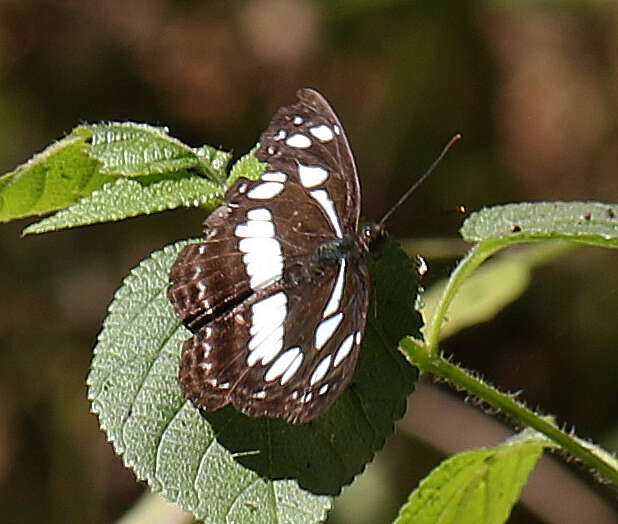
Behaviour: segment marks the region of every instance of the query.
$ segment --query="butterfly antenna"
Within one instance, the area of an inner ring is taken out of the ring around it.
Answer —
[[[434,161],[430,167],[425,172],[406,192],[397,202],[383,217],[378,223],[378,227],[381,229],[396,209],[402,205],[408,198],[425,180],[433,171],[453,145],[462,138],[462,134],[458,133],[453,136],[443,149],[439,156]]]

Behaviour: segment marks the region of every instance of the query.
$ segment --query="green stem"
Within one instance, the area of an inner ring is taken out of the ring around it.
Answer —
[[[425,330],[425,337],[427,349],[431,355],[436,355],[438,350],[438,345],[441,327],[447,316],[448,309],[459,289],[468,276],[486,259],[500,249],[504,247],[504,242],[492,242],[486,241],[474,246],[460,262],[452,273],[442,294],[439,301],[434,310],[432,317]]]
[[[430,352],[428,347],[410,337],[401,341],[400,346],[406,358],[423,372],[428,372],[448,380],[524,425],[528,426],[545,435],[575,457],[618,486],[618,462],[616,458],[599,448],[580,439],[574,435],[559,429],[551,419],[540,415],[529,409],[519,402],[511,395],[499,391],[468,371],[449,362],[441,356]]]
[[[448,310],[461,286],[474,270],[483,262],[498,251],[521,242],[510,239],[507,241],[503,239],[493,239],[484,241],[475,245],[459,263],[452,273],[424,331],[425,335],[426,345],[431,354],[436,355],[443,324],[448,317]],[[566,252],[576,248],[578,246],[564,242],[546,243],[534,252],[524,250],[524,255],[527,259],[527,265],[531,267],[542,264]]]

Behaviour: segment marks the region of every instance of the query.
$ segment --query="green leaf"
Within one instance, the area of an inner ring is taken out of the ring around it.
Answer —
[[[464,239],[471,242],[498,241],[506,244],[553,239],[562,240],[603,247],[618,248],[618,204],[613,204],[594,202],[541,202],[511,204],[483,209],[470,215],[461,228],[460,232]]]
[[[104,222],[116,221],[140,215],[154,213],[181,207],[213,207],[218,204],[224,195],[225,189],[204,178],[196,176],[188,176],[181,178],[165,179],[150,183],[142,177],[134,178],[117,178],[87,196],[72,206],[25,228],[22,234],[33,234]]]
[[[166,294],[170,267],[186,242],[168,247],[145,260],[127,277],[112,303],[97,344],[88,383],[92,407],[117,452],[123,455],[124,463],[134,471],[139,479],[146,480],[153,491],[160,492],[183,508],[210,523],[235,521],[246,522],[318,522],[323,520],[330,505],[330,497],[312,495],[300,489],[294,481],[261,479],[257,474],[235,462],[233,455],[219,444],[212,429],[197,409],[183,399],[176,379],[182,343],[190,335],[174,316]]]
[[[227,186],[230,187],[242,176],[251,180],[256,180],[264,171],[267,168],[268,164],[260,161],[254,156],[259,148],[259,144],[257,144],[250,152],[239,159],[233,166],[227,181]]]
[[[185,241],[153,254],[132,271],[116,294],[98,340],[88,382],[93,411],[99,415],[100,424],[127,465],[153,489],[209,523],[236,519],[243,522],[320,522],[331,504],[330,495],[335,494],[361,470],[393,430],[394,421],[403,415],[406,397],[412,390],[417,373],[396,349],[396,342],[404,333],[418,333],[419,317],[412,308],[416,287],[412,265],[402,252],[391,243],[386,247],[379,262],[373,262],[377,293],[373,302],[377,308],[370,316],[356,374],[351,385],[332,408],[312,423],[301,425],[289,425],[278,419],[254,419],[246,417],[230,407],[204,415],[183,399],[177,379],[182,343],[192,335],[176,318],[166,294],[170,269]],[[405,323],[391,322],[394,326],[378,322],[386,313],[380,309],[394,304],[398,312],[390,311],[392,319],[401,316]],[[399,284],[392,289],[379,290],[385,277],[392,282],[394,273],[399,275]]]
[[[69,206],[102,185],[110,179],[97,173],[99,163],[84,153],[87,144],[83,136],[72,134],[53,144],[13,171],[0,177],[0,223],[23,217],[48,213]]]
[[[526,430],[519,435],[494,448],[482,449],[460,453],[446,460],[429,474],[411,495],[408,501],[401,509],[394,524],[434,524],[438,521],[442,524],[499,524],[506,521],[524,486],[530,473],[546,447],[553,446],[548,438],[530,430]]]
[[[106,178],[109,182],[100,189],[93,192],[72,206],[31,225],[24,229],[23,234],[35,234],[97,223],[114,221],[145,214],[149,214],[182,207],[202,207],[212,209],[220,204],[225,192],[240,175],[254,180],[263,172],[265,164],[261,163],[250,153],[236,162],[225,185],[216,184],[201,176],[177,173],[173,178],[165,178],[161,175],[141,176],[130,178]]]
[[[232,155],[207,146],[195,149],[168,135],[168,129],[137,123],[136,122],[97,124],[77,127],[73,132],[86,138],[90,145],[86,153],[101,163],[100,173],[105,174],[128,176],[140,176],[158,174],[166,174],[191,170],[208,177],[219,183],[224,182],[226,169]]]
[[[0,222],[67,208],[64,212],[27,228],[25,233],[36,233],[125,218],[185,206],[213,206],[219,202],[228,187],[225,183],[226,171],[231,155],[206,145],[199,148],[192,148],[169,136],[165,129],[134,123],[110,123],[76,127],[70,135],[52,145],[12,172],[0,177]],[[256,170],[257,162],[244,160],[250,175]]]

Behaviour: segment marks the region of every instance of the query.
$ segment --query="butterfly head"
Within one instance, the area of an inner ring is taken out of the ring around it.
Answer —
[[[359,236],[359,241],[364,251],[368,252],[372,251],[387,237],[387,233],[386,229],[382,223],[368,223],[361,226]]]

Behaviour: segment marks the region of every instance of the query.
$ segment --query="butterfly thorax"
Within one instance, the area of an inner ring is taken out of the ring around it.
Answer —
[[[283,276],[284,283],[290,283],[294,285],[307,284],[317,281],[337,269],[342,258],[355,265],[356,261],[363,258],[377,247],[386,236],[386,232],[381,224],[366,224],[359,229],[359,233],[330,240],[321,243],[309,257],[301,257],[294,263],[289,263]]]
[[[319,245],[311,257],[311,260],[317,263],[328,263],[335,264],[342,258],[346,258],[350,252],[354,249],[355,245],[354,239],[348,236],[340,239],[335,239],[324,242]]]
[[[352,259],[360,253],[359,246],[352,237],[348,237],[340,238],[326,241],[318,245],[314,252],[308,255],[301,256],[289,261],[284,271],[282,279],[284,287],[291,284],[296,286],[310,284],[323,279],[325,275],[335,273],[341,259]]]

